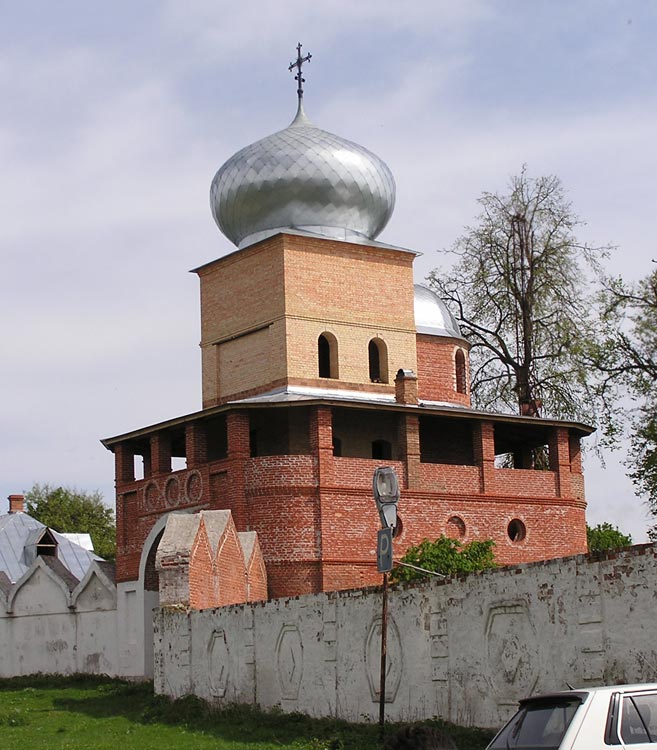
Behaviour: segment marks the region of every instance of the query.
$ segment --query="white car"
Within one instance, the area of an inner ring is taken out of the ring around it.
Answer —
[[[519,710],[492,740],[487,750],[602,750],[631,746],[636,750],[650,747],[657,750],[657,683],[651,684],[622,685],[587,688],[531,697],[520,701]]]

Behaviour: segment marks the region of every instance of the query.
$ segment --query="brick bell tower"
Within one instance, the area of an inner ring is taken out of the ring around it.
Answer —
[[[578,423],[483,412],[470,408],[468,346],[450,312],[429,288],[413,284],[414,252],[376,241],[394,209],[395,187],[389,168],[367,149],[314,126],[305,114],[299,48],[297,115],[288,127],[237,152],[218,170],[211,187],[212,212],[220,229],[237,249],[199,268],[201,306],[202,410],[102,441],[116,460],[117,572],[120,593],[146,607],[156,601],[153,560],[167,517],[172,511],[231,510],[237,532],[257,531],[272,598],[377,583],[375,544],[378,518],[370,491],[375,467],[392,464],[400,477],[403,532],[394,544],[397,557],[410,545],[445,533],[463,540],[494,539],[497,559],[502,565],[586,552],[585,505],[579,442],[592,428]],[[533,452],[547,446],[550,470],[534,469]],[[505,469],[495,465],[500,455],[506,455]]]

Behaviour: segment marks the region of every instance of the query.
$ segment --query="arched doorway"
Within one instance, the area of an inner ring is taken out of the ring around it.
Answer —
[[[152,677],[154,672],[153,649],[153,610],[159,606],[159,585],[157,572],[155,568],[155,557],[169,514],[165,514],[158,519],[144,542],[140,562],[138,580],[119,583],[117,587],[117,612],[119,639],[119,667],[121,676],[130,677]]]

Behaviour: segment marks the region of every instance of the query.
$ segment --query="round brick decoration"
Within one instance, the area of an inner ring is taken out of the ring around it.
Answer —
[[[180,495],[180,486],[178,478],[172,476],[167,481],[165,487],[165,498],[167,506],[173,506],[179,503]]]
[[[146,485],[144,492],[144,506],[147,511],[153,510],[157,507],[159,498],[159,489],[156,482],[152,481]]]
[[[186,495],[188,500],[192,502],[199,502],[202,496],[202,479],[199,471],[193,471],[188,476],[186,482]]]

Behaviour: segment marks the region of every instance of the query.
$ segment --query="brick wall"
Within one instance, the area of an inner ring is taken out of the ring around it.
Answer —
[[[198,514],[175,514],[170,516],[157,551],[156,564],[160,579],[160,599],[162,606],[183,606],[194,609],[205,609],[267,598],[267,576],[255,532],[241,536],[236,531],[231,514],[226,511],[203,511]]]
[[[374,581],[375,541],[379,522],[372,497],[371,480],[377,465],[394,465],[402,488],[400,509],[405,531],[395,543],[395,553],[400,557],[408,546],[449,531],[462,523],[464,541],[493,538],[498,561],[505,563],[522,562],[582,552],[586,549],[585,507],[576,440],[561,428],[553,428],[552,450],[554,470],[544,471],[495,468],[495,431],[493,423],[376,411],[299,407],[298,413],[279,409],[273,422],[282,436],[281,451],[293,441],[290,435],[303,423],[303,446],[309,454],[249,456],[250,424],[266,424],[267,410],[229,412],[227,459],[120,485],[117,505],[119,526],[118,580],[136,580],[144,541],[161,514],[177,509],[200,510],[208,508],[231,511],[237,532],[257,531],[269,578],[269,594],[275,596],[315,592],[324,588],[343,588]],[[333,454],[332,435],[343,437],[343,451],[368,456],[374,437],[389,438],[396,461]]]
[[[271,388],[274,383],[303,381],[318,386],[327,385],[327,379],[319,379],[317,342],[321,334],[330,333],[337,349],[337,367],[341,384],[369,384],[368,344],[374,337],[383,343],[386,365],[381,379],[391,384],[398,368],[415,369],[416,343],[413,300],[412,253],[327,240],[317,240],[290,235],[280,235],[198,269],[201,282],[203,401],[205,407],[220,403],[230,396]]]
[[[455,403],[470,407],[468,345],[460,340],[424,334],[417,334],[417,362],[418,392],[420,399],[432,401]],[[457,392],[457,382],[455,356],[458,349],[464,353],[466,365],[466,393]]]

